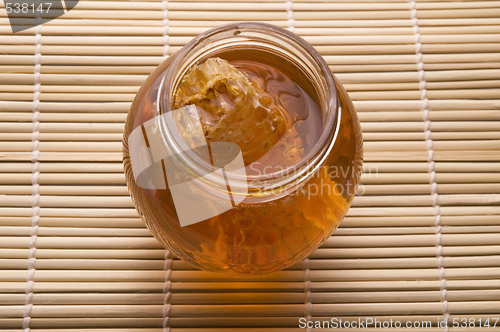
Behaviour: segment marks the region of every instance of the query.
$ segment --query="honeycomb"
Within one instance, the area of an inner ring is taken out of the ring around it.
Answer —
[[[338,224],[348,206],[328,174],[328,167],[322,167],[302,190],[298,191],[291,195],[270,203],[255,205],[238,206],[210,220],[204,231],[214,230],[216,241],[212,243],[201,243],[201,247],[205,255],[226,263],[230,269],[238,274],[263,274],[275,270],[277,266],[284,265],[305,250],[324,240]],[[323,188],[321,195],[314,191],[319,188]]]
[[[275,101],[273,97],[253,82],[244,74],[227,61],[219,58],[209,58],[203,63],[193,66],[182,79],[175,96],[174,108],[178,108],[188,105],[198,105],[198,111],[207,142],[229,142],[236,143],[241,149],[244,160],[247,165],[259,159],[275,146],[283,135],[288,131],[288,140],[283,140],[282,144],[294,140],[291,136],[296,134],[287,128],[286,113]],[[298,151],[289,151],[290,147],[285,146],[286,150],[287,155],[298,155],[299,146],[291,146]]]

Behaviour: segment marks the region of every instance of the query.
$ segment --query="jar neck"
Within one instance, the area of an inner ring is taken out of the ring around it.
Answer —
[[[322,132],[317,142],[297,163],[274,173],[232,179],[232,183],[240,183],[241,189],[231,185],[232,193],[248,193],[248,196],[261,197],[287,194],[299,187],[323,165],[335,142],[339,129],[341,112],[339,108],[338,93],[329,68],[319,53],[303,39],[284,29],[264,23],[238,23],[225,25],[208,31],[195,38],[174,55],[171,64],[167,69],[158,91],[158,103],[161,115],[171,111],[174,103],[174,97],[181,79],[193,65],[200,63],[211,57],[222,57],[247,50],[257,51],[267,55],[262,57],[270,60],[275,59],[288,64],[291,71],[298,71],[305,77],[303,89],[310,94],[316,95],[318,106],[321,111],[322,125]],[[201,162],[188,153],[177,154],[183,166],[191,173],[203,175],[203,184],[225,190],[225,181],[216,175],[207,175],[211,165]],[[161,131],[164,143],[171,149],[177,150],[178,145],[166,126],[162,126]]]

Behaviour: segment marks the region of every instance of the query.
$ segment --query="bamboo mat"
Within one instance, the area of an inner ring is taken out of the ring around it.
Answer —
[[[81,0],[71,12],[42,26],[12,35],[4,4],[0,0],[0,329],[44,331],[149,331],[195,332],[311,331],[299,327],[300,318],[316,320],[368,318],[406,322],[431,321],[434,326],[426,331],[448,331],[436,323],[445,319],[474,319],[477,327],[457,330],[479,330],[477,319],[500,318],[500,1],[438,1],[356,0],[230,1],[226,0],[102,1]],[[124,120],[136,90],[163,57],[172,54],[197,34],[231,20],[258,20],[289,28],[314,45],[349,92],[358,111],[364,133],[365,163],[360,194],[334,236],[306,260],[282,272],[258,278],[232,279],[198,271],[165,252],[140,221],[128,195],[122,167],[121,139]]]

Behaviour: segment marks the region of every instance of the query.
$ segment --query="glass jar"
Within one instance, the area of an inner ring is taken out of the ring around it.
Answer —
[[[346,213],[354,197],[362,166],[362,137],[359,122],[352,103],[343,87],[336,79],[319,53],[303,39],[284,29],[268,24],[247,22],[221,26],[197,36],[179,51],[162,62],[143,84],[133,102],[126,121],[123,141],[124,167],[128,188],[137,210],[151,232],[165,247],[195,267],[210,271],[241,275],[263,274],[283,269],[303,259],[328,239]],[[181,206],[172,185],[173,177],[168,178],[164,159],[156,164],[156,171],[151,171],[144,184],[155,174],[163,179],[165,185],[138,185],[138,173],[153,164],[149,149],[160,144],[162,149],[172,151],[180,146],[172,129],[183,119],[171,115],[169,124],[158,119],[173,114],[174,97],[181,80],[191,67],[213,57],[229,60],[251,60],[278,68],[289,77],[313,99],[321,112],[318,139],[299,161],[282,169],[273,168],[271,173],[247,174],[214,171],[214,166],[206,170],[197,156],[189,153],[177,153],[171,162],[191,177],[188,196],[199,197],[220,209],[212,217],[184,225],[179,216],[203,210],[202,205],[189,203]],[[159,138],[153,142],[147,139],[132,150],[131,138],[134,132],[145,134],[148,130]],[[145,128],[154,122],[154,127]]]

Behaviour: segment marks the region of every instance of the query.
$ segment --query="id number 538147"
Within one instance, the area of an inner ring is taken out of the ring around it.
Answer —
[[[34,13],[38,12],[41,13],[46,12],[48,13],[52,4],[53,3],[47,2],[49,3],[41,3],[37,6],[33,3],[25,3],[17,2],[13,3],[7,2],[5,4],[5,8],[7,13],[13,13],[17,14],[22,13]]]
[[[473,318],[468,319],[466,318],[453,318],[452,324],[453,328],[475,328],[473,327],[480,328],[491,328],[489,327],[495,328],[500,319],[498,318],[490,318],[483,320],[481,318],[477,319]]]

